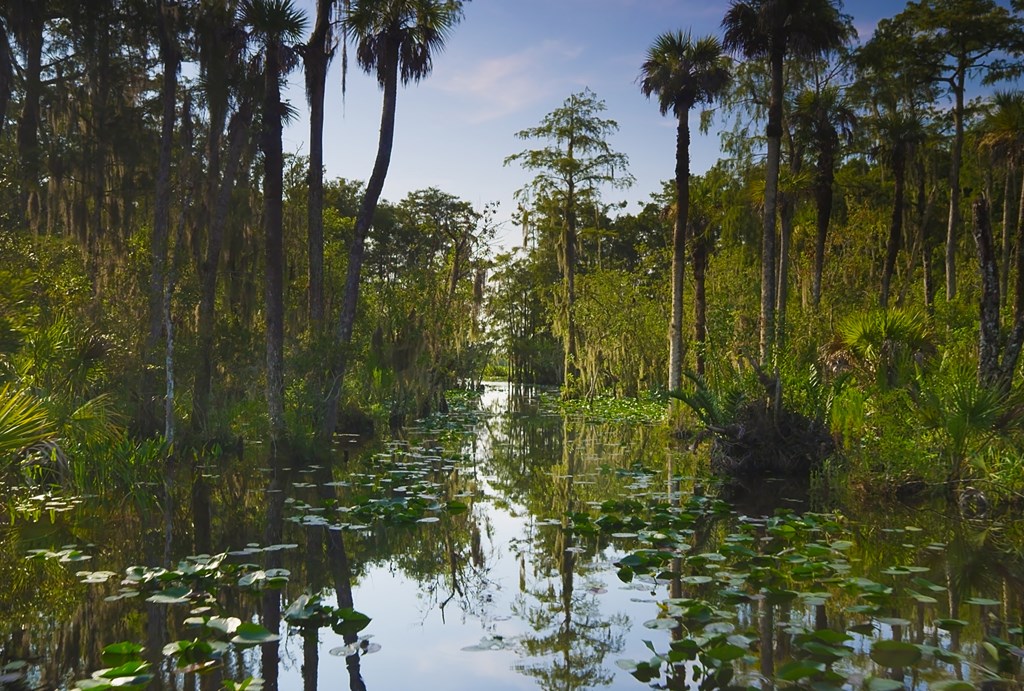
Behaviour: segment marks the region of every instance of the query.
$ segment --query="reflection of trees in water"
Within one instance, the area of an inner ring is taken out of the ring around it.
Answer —
[[[614,674],[603,665],[607,654],[620,652],[624,644],[624,634],[630,623],[629,618],[622,614],[607,616],[601,614],[598,596],[588,591],[578,592],[575,586],[576,570],[587,571],[588,564],[577,564],[578,548],[570,516],[579,507],[575,480],[580,467],[580,437],[566,424],[561,426],[561,461],[550,469],[547,486],[551,490],[547,506],[560,513],[563,522],[554,531],[553,545],[545,545],[545,532],[538,533],[532,546],[536,581],[533,590],[528,586],[513,605],[513,613],[529,623],[535,633],[522,636],[522,649],[533,661],[520,663],[515,667],[525,675],[535,678],[543,689],[582,689],[611,684]]]

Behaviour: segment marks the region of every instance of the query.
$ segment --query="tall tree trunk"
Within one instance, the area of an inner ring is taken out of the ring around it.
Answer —
[[[675,180],[675,194],[676,216],[673,229],[672,250],[672,296],[669,341],[669,375],[668,388],[672,391],[682,389],[683,329],[683,320],[684,316],[683,303],[685,267],[687,257],[686,238],[689,207],[689,152],[690,136],[687,112],[679,115],[677,125]]]
[[[704,377],[707,354],[706,293],[706,276],[710,242],[707,236],[708,230],[707,226],[703,225],[697,237],[693,241],[694,300],[694,329],[696,349],[696,372],[699,377]]]
[[[987,201],[982,197],[973,203],[973,233],[977,248],[980,266],[982,295],[980,302],[979,351],[978,374],[979,381],[987,385],[994,385],[998,377],[1000,328],[999,309],[999,283],[997,265],[994,250]]]
[[[239,109],[232,115],[228,129],[228,145],[227,160],[222,179],[217,187],[217,195],[212,209],[206,256],[199,272],[201,280],[201,290],[198,321],[199,364],[196,370],[193,389],[193,403],[191,426],[194,431],[202,431],[207,429],[215,352],[214,335],[217,282],[231,198],[235,187],[235,180],[248,138],[252,117],[252,104],[246,99],[239,105]],[[211,172],[216,181],[217,176]]]
[[[353,238],[350,247],[343,301],[335,338],[337,351],[333,365],[332,378],[325,399],[323,420],[319,432],[322,442],[331,440],[337,424],[339,403],[348,361],[349,350],[356,316],[366,235],[373,221],[376,208],[388,171],[393,144],[397,93],[397,46],[383,59],[392,60],[383,87],[383,102],[378,149],[373,170],[366,188],[356,221]]]
[[[784,54],[777,49],[771,56],[771,92],[766,130],[767,142],[766,173],[762,237],[761,278],[761,301],[759,322],[760,334],[760,365],[769,366],[774,358],[776,283],[776,215],[779,175],[781,159],[781,147],[783,104],[783,70]]]
[[[951,301],[956,293],[956,269],[955,265],[957,238],[961,221],[960,204],[961,195],[960,176],[964,135],[964,77],[962,72],[957,75],[954,87],[955,96],[954,121],[955,126],[949,183],[950,187],[950,201],[945,254],[946,280],[946,298]]]
[[[934,309],[934,297],[936,290],[933,273],[933,254],[935,247],[928,229],[930,217],[929,210],[930,205],[928,201],[926,190],[926,173],[923,159],[918,155],[915,166],[917,180],[916,213],[921,249],[924,302],[927,311],[930,315]]]
[[[2,135],[6,119],[7,107],[14,88],[14,59],[10,39],[5,22],[0,21],[0,135]]]
[[[779,192],[778,201],[780,227],[776,295],[776,327],[775,348],[780,349],[785,349],[786,333],[786,323],[789,281],[790,250],[792,242],[793,226],[796,207],[794,195],[788,192]]]
[[[22,207],[26,220],[35,233],[39,230],[38,204],[40,191],[41,165],[38,136],[40,120],[40,100],[42,92],[42,53],[45,27],[42,3],[27,2],[22,4],[22,9],[26,10],[26,29],[21,41],[25,52],[24,93],[17,134],[17,141],[23,180],[27,181],[22,198]]]
[[[1007,164],[1003,198],[1001,252],[1000,267],[1000,302],[1003,307],[1008,303],[1010,269],[1012,248],[1012,243],[1015,231],[1017,216],[1014,209],[1015,194],[1016,160],[1011,157]]]
[[[890,294],[891,281],[894,271],[901,239],[904,214],[906,156],[901,144],[899,148],[893,155],[894,190],[894,199],[886,248],[886,255],[882,274],[880,304],[883,310],[887,308]]]
[[[265,73],[266,88],[263,116],[262,147],[264,155],[264,188],[265,284],[266,355],[267,365],[267,399],[271,436],[274,441],[282,439],[285,432],[284,412],[283,343],[284,318],[283,293],[283,173],[282,128],[283,109],[280,98],[280,46],[276,41],[267,46]]]
[[[327,68],[334,51],[330,44],[331,13],[335,0],[317,0],[317,14],[316,25],[307,45],[304,57],[307,90],[310,106],[310,148],[308,190],[308,303],[310,321],[318,326],[324,318],[324,248],[323,225],[323,148],[324,108]]]
[[[826,243],[833,205],[834,153],[831,148],[827,148],[820,153],[817,167],[816,202],[817,210],[814,275],[812,289],[812,304],[816,308],[820,305],[821,289]]]
[[[163,72],[161,92],[162,115],[158,165],[157,169],[153,225],[150,241],[150,270],[148,296],[148,326],[145,361],[154,364],[158,358],[157,350],[161,337],[165,335],[164,322],[166,270],[170,222],[171,170],[174,131],[176,119],[177,74],[180,58],[173,34],[172,21],[163,0],[158,0],[158,25]],[[157,421],[155,401],[156,397],[156,378],[149,374],[154,390],[146,396],[147,405],[152,405],[154,410],[144,413],[144,417],[155,425]],[[147,371],[153,373],[153,368],[147,367]]]
[[[575,279],[577,258],[576,254],[577,234],[575,208],[575,188],[570,180],[566,197],[566,204],[562,238],[563,266],[563,298],[566,316],[563,359],[563,394],[568,394],[572,383],[577,379],[580,372],[577,361],[577,340],[575,310]],[[572,159],[572,146],[570,142],[568,156]]]

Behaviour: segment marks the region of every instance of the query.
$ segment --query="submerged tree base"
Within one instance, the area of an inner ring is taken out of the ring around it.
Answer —
[[[713,438],[711,446],[711,469],[714,474],[727,477],[776,476],[806,476],[820,467],[823,461],[836,451],[835,442],[828,430],[822,423],[795,412],[782,409],[776,415],[761,402],[752,402],[739,409],[734,422],[712,430]]]

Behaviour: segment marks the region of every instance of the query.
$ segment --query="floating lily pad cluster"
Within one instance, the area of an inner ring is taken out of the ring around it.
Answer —
[[[601,531],[627,551],[616,563],[619,579],[631,585],[637,583],[654,593],[666,586],[677,596],[660,601],[658,616],[644,624],[648,628],[670,632],[667,649],[648,642],[652,657],[645,660],[622,660],[619,664],[642,682],[677,684],[688,678],[701,689],[740,688],[767,675],[778,685],[821,690],[849,688],[900,689],[927,681],[928,688],[961,689],[980,688],[960,678],[966,669],[977,683],[1020,684],[1024,650],[1014,642],[1022,640],[1020,623],[997,621],[1001,600],[971,597],[962,602],[1005,633],[1000,637],[989,629],[977,651],[961,650],[948,633],[969,623],[943,614],[939,595],[948,596],[947,587],[927,578],[930,567],[916,563],[895,564],[879,569],[875,580],[856,573],[863,571],[848,520],[838,514],[804,514],[782,511],[769,518],[736,517],[725,502],[700,496],[672,502],[663,497],[643,502],[635,499],[610,500],[599,505],[596,518],[573,514],[569,526],[578,533]],[[944,548],[938,543],[904,545],[920,556]],[[912,526],[898,531],[900,540],[911,540],[920,530]],[[764,645],[786,652],[765,658]]]
[[[467,510],[470,493],[457,492],[453,494],[447,481],[456,471],[459,463],[456,459],[396,444],[387,452],[377,454],[370,460],[374,472],[351,472],[346,481],[330,482],[330,486],[340,489],[344,499],[320,498],[309,501],[293,497],[285,499],[291,513],[288,520],[307,526],[322,526],[337,530],[364,530],[377,520],[393,524],[427,523],[438,522],[440,513],[459,513]],[[311,483],[293,483],[292,488],[299,490],[316,487]]]

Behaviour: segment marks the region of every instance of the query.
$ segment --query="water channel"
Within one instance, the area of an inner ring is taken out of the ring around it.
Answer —
[[[167,488],[148,487],[137,497],[71,497],[11,487],[0,533],[0,688],[33,689],[125,687],[155,689],[513,689],[774,688],[1020,688],[1023,551],[1020,524],[1008,517],[965,520],[938,505],[838,507],[787,497],[785,482],[762,481],[748,498],[725,504],[695,481],[694,455],[652,425],[562,416],[532,392],[489,382],[479,398],[447,415],[404,430],[394,440],[338,452],[334,463],[309,466],[250,447],[241,458],[214,455],[200,459],[197,474],[173,468]]]

